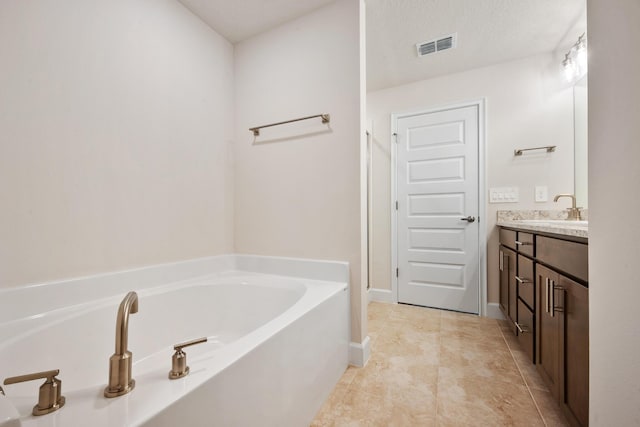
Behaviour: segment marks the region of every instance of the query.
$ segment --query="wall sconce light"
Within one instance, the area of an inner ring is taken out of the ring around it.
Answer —
[[[569,51],[565,54],[565,58],[562,62],[565,75],[568,82],[574,82],[586,75],[588,66],[587,63],[587,50],[586,33],[583,33]]]

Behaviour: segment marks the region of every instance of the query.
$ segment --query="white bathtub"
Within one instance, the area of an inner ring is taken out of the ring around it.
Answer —
[[[91,285],[92,280],[108,281],[104,276],[0,292],[0,310],[31,301],[46,307],[38,297],[49,298],[50,310],[25,310],[27,317],[2,318],[0,325],[0,376],[5,377],[59,368],[66,405],[54,413],[38,417],[30,415],[42,381],[5,386],[7,398],[18,411],[22,426],[121,426],[134,425],[167,426],[185,425],[192,426],[307,426],[348,364],[348,266],[329,263],[258,257],[230,257],[194,261],[191,270],[182,263],[154,269],[184,268],[185,274],[173,275],[171,283],[157,283],[159,273],[152,268],[105,276],[116,281],[119,275],[139,275],[141,287],[128,289],[138,291],[139,311],[129,317],[129,349],[133,354],[133,375],[137,387],[127,395],[107,400],[102,394],[108,378],[108,359],[114,351],[116,313],[124,292],[110,294],[103,287],[97,299],[74,299],[73,292]],[[179,380],[168,380],[174,344],[200,337],[209,337],[209,342],[185,349],[191,374]],[[73,303],[65,307],[60,293],[67,294]],[[59,292],[51,292],[56,285]]]

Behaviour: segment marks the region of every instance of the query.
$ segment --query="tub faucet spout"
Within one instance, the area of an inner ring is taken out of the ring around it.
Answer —
[[[127,294],[119,306],[116,323],[115,353],[110,357],[109,370],[109,382],[104,392],[105,397],[110,398],[120,396],[128,393],[134,389],[135,385],[135,381],[132,377],[132,354],[128,349],[128,330],[129,314],[138,313],[138,298],[137,293],[132,291]]]

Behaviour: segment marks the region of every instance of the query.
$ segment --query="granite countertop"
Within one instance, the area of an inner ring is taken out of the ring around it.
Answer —
[[[584,238],[588,238],[588,211],[583,209],[582,214],[585,221],[578,221],[566,220],[567,215],[567,211],[547,210],[519,210],[515,211],[505,210],[499,210],[497,213],[497,225],[517,229],[535,232],[551,233],[561,235]]]
[[[585,238],[588,238],[588,221],[551,220],[507,220],[499,219],[496,225],[523,230],[537,232],[551,233],[561,235]]]

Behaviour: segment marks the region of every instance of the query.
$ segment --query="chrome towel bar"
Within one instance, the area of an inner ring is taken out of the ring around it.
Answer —
[[[249,131],[253,132],[254,136],[260,136],[260,129],[289,123],[306,120],[316,118],[321,118],[324,125],[330,122],[330,114],[326,114],[321,114],[304,117],[285,121],[264,125],[256,127],[250,128]]]

